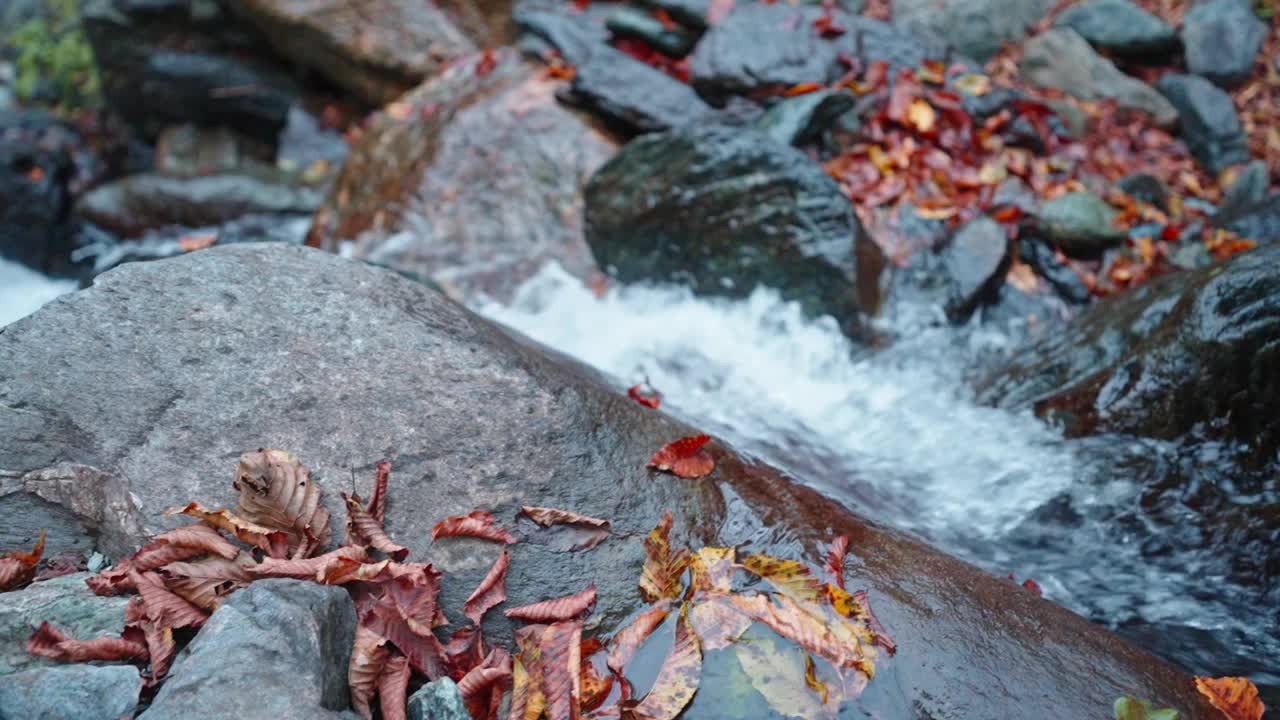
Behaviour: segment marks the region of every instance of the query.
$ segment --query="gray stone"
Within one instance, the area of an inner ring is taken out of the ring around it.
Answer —
[[[1247,139],[1233,101],[1228,94],[1201,76],[1166,73],[1156,85],[1178,111],[1180,133],[1194,157],[1210,174],[1216,174],[1233,164],[1245,162],[1249,159]]]
[[[972,313],[983,299],[1002,284],[1009,260],[1009,243],[1004,228],[994,220],[984,215],[965,224],[958,229],[942,252],[943,264],[950,278],[951,289],[946,310],[952,321],[963,321]]]
[[[1128,0],[1087,0],[1082,3],[1069,7],[1056,17],[1055,26],[1073,29],[1093,45],[1122,55],[1160,55],[1176,49],[1178,38],[1173,28],[1164,21]]]
[[[1171,126],[1178,118],[1177,111],[1159,92],[1137,79],[1123,73],[1110,61],[1096,53],[1086,40],[1073,30],[1065,28],[1055,28],[1032,38],[1025,45],[1019,72],[1031,83],[1060,90],[1087,102],[1113,98],[1120,106],[1149,113],[1159,125]]]
[[[511,545],[506,602],[515,606],[579,591],[595,581],[599,599],[586,630],[609,635],[644,604],[635,588],[645,556],[640,540],[669,509],[674,518],[673,541],[717,547],[750,542],[753,551],[818,559],[834,534],[852,536],[847,574],[852,588],[867,588],[874,611],[898,645],[895,656],[877,658],[875,679],[850,710],[890,718],[927,715],[937,720],[1004,716],[1010,706],[1029,717],[1106,717],[1115,698],[1134,689],[1185,711],[1189,720],[1216,717],[1187,675],[1088,620],[900,533],[863,518],[788,475],[714,442],[715,472],[696,482],[648,471],[644,463],[662,444],[697,431],[683,422],[635,403],[603,377],[475,316],[437,293],[392,272],[308,248],[264,244],[217,247],[167,260],[128,264],[97,277],[92,287],[59,299],[0,331],[0,403],[24,412],[0,411],[0,448],[0,471],[22,475],[62,461],[94,465],[108,496],[125,498],[142,525],[104,527],[102,544],[117,558],[134,549],[150,534],[179,524],[162,510],[194,499],[218,507],[235,504],[231,476],[239,453],[259,447],[288,448],[311,468],[339,529],[345,518],[338,489],[368,494],[377,460],[393,463],[385,526],[394,539],[447,574],[440,597],[445,614],[457,625],[465,601],[502,549],[473,537],[431,540],[431,526],[446,516],[488,509],[508,528],[522,505],[559,507],[610,520],[614,532],[603,543],[569,557],[531,541]],[[320,671],[312,666],[299,690],[296,663],[281,654],[250,669],[221,669],[219,677],[239,678],[265,708],[292,692],[304,693],[294,716],[322,717]],[[200,689],[184,682],[185,666],[223,646],[217,628],[253,626],[244,599],[262,592],[256,585],[232,597],[195,640],[151,714]],[[686,710],[689,720],[720,716],[723,689],[705,683]],[[305,636],[313,658],[318,627],[276,623],[260,629],[263,636]],[[488,613],[484,632],[496,642],[509,643],[513,624],[499,612]],[[341,678],[347,644],[334,642],[330,670]],[[760,702],[743,716],[762,719],[772,713]],[[341,591],[305,586],[335,600]],[[242,653],[260,659],[257,645]]]
[[[961,53],[980,62],[988,60],[1006,43],[1020,41],[1031,27],[1046,15],[1052,4],[1051,0],[896,0],[893,4],[893,22],[912,30],[925,29],[943,38]]]
[[[88,573],[76,573],[34,583],[20,590],[0,594],[0,688],[8,683],[6,675],[34,668],[56,666],[60,663],[31,655],[25,651],[25,642],[42,622],[47,621],[73,638],[84,639],[118,635],[124,628],[127,597],[101,597],[93,594],[85,583]]]
[[[688,85],[655,68],[611,47],[604,46],[593,49],[586,61],[577,65],[571,87],[573,99],[590,108],[629,133],[661,131],[696,121],[711,114],[712,110]]]
[[[1036,216],[1049,241],[1071,256],[1088,256],[1095,255],[1108,248],[1119,245],[1126,237],[1126,232],[1113,224],[1119,212],[1097,196],[1087,192],[1077,192],[1067,194],[1043,204]]]
[[[1221,86],[1229,88],[1245,82],[1251,74],[1254,62],[1267,35],[1267,27],[1254,13],[1252,0],[1205,0],[1192,6],[1184,17],[1181,33],[1187,67],[1191,73],[1202,76]]]
[[[83,664],[65,664],[55,667],[35,668],[0,679],[0,720],[117,720],[133,716],[143,684],[138,669],[128,665],[98,666]]]
[[[614,36],[635,38],[644,41],[654,49],[670,57],[683,59],[693,48],[698,36],[678,25],[670,29],[653,14],[632,6],[622,6],[613,12],[606,21],[606,27]]]
[[[1259,159],[1249,162],[1226,190],[1219,211],[1223,216],[1230,216],[1246,207],[1260,203],[1266,198],[1270,182],[1270,173],[1266,161]]]
[[[158,720],[200,717],[233,720],[282,720],[344,717],[349,704],[347,670],[355,632],[356,614],[347,590],[300,580],[262,579],[231,595],[202,627],[194,640],[176,658],[168,677],[148,710],[140,715],[140,720]]]
[[[839,117],[854,108],[856,98],[849,92],[824,89],[819,91],[781,100],[774,105],[755,122],[754,126],[782,144],[801,145],[818,139],[824,132],[835,124]]]
[[[1280,193],[1272,193],[1260,200],[1238,207],[1233,207],[1219,213],[1211,220],[1214,226],[1223,227],[1246,239],[1261,243],[1271,243],[1280,241]]]
[[[442,678],[425,684],[408,699],[408,709],[407,716],[409,720],[470,720],[471,716],[455,683],[448,678]]]
[[[1073,304],[1085,304],[1091,299],[1091,293],[1080,276],[1071,268],[1058,260],[1055,251],[1049,244],[1034,236],[1025,235],[1019,238],[1019,259],[1033,268],[1037,274],[1044,278],[1062,299]]]

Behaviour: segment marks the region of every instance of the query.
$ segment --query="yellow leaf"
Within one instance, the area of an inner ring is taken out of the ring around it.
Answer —
[[[689,550],[682,548],[676,551],[672,551],[669,540],[669,535],[673,522],[672,514],[668,511],[660,523],[648,535],[644,541],[646,555],[639,584],[642,595],[647,602],[654,602],[663,598],[676,598],[683,592],[682,576],[690,561]]]
[[[920,132],[925,133],[931,132],[936,128],[937,114],[933,107],[925,100],[921,98],[913,99],[907,109],[907,118],[910,125]]]
[[[690,564],[691,572],[690,585],[695,590],[724,594],[731,592],[731,582],[736,556],[735,548],[715,548],[705,547],[694,553]]]
[[[742,563],[745,569],[765,579],[780,592],[796,599],[811,602],[818,602],[823,595],[821,585],[814,573],[804,563],[793,560],[785,560],[762,554],[747,556]]]
[[[884,149],[877,145],[871,145],[868,150],[868,157],[884,177],[891,176],[894,172],[894,167],[891,159]]]
[[[632,710],[635,716],[649,720],[673,720],[681,713],[697,691],[700,680],[702,664],[702,654],[696,634],[690,628],[687,615],[683,611],[676,628],[673,647],[665,659],[651,690]]]

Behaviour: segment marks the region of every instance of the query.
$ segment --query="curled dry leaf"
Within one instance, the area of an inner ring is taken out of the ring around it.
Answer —
[[[557,552],[568,552],[593,548],[609,536],[609,521],[591,517],[568,511],[552,508],[524,506],[520,512],[542,527],[555,528],[548,539],[536,533],[531,542],[550,545]]]
[[[683,591],[682,577],[690,562],[690,552],[683,548],[673,551],[670,545],[669,535],[673,524],[672,512],[667,511],[661,521],[648,535],[644,541],[646,555],[639,584],[642,595],[647,602],[655,602],[660,599],[678,597]]]
[[[380,525],[385,524],[385,510],[391,467],[390,461],[382,460],[376,464],[374,488],[370,497],[367,508],[368,514]]]
[[[581,643],[582,621],[577,619],[552,623],[542,633],[538,648],[540,660],[538,664],[541,671],[541,686],[545,699],[547,716],[553,720],[574,720],[580,716],[581,680]]]
[[[749,571],[768,581],[777,591],[796,599],[808,602],[817,602],[825,596],[821,584],[811,570],[803,563],[793,560],[786,560],[762,554],[746,556],[741,565]]]
[[[874,635],[876,644],[880,646],[892,655],[896,652],[896,644],[890,637],[883,626],[876,617],[870,606],[867,591],[861,590],[853,593],[853,599],[864,608],[866,613],[865,622]]]
[[[18,589],[30,583],[35,577],[40,559],[44,552],[46,532],[42,529],[34,546],[31,551],[12,551],[0,556],[0,592]]]
[[[632,659],[655,629],[660,626],[670,613],[670,600],[662,599],[659,603],[638,615],[622,629],[618,631],[610,641],[607,667],[620,676]]]
[[[262,450],[242,454],[233,485],[241,494],[235,512],[250,522],[285,532],[288,538],[288,550],[293,558],[306,558],[330,542],[330,518],[328,510],[321,504],[322,493],[318,484],[312,481],[309,470],[289,453],[279,450]]]
[[[523,606],[507,609],[504,613],[505,617],[540,622],[555,622],[575,619],[587,614],[594,608],[597,598],[596,587],[594,583],[586,589],[577,593]]]
[[[111,567],[100,572],[96,575],[86,578],[85,582],[95,594],[102,596],[112,596],[135,590],[132,581],[129,577],[129,572],[133,569],[130,560],[124,560]]]
[[[372,720],[372,711],[370,705],[378,686],[378,681],[389,658],[389,652],[386,646],[387,640],[363,625],[357,625],[348,671],[348,681],[350,689],[352,708],[366,720]]]
[[[518,539],[506,530],[495,525],[496,517],[491,513],[480,511],[474,511],[464,516],[452,516],[441,521],[433,527],[432,535],[433,539],[461,536],[470,536],[512,544]]]
[[[200,627],[207,618],[206,613],[182,597],[168,590],[160,576],[154,571],[140,573],[135,570],[130,572],[130,577],[142,598],[148,618],[162,626],[173,628]]]
[[[824,568],[834,584],[841,589],[845,589],[844,566],[850,539],[848,535],[840,535],[833,540],[826,557]]]
[[[512,658],[503,648],[493,648],[479,665],[471,669],[457,684],[460,694],[465,698],[472,698],[491,688],[496,684],[504,683],[512,677]]]
[[[554,508],[531,506],[522,506],[519,512],[543,527],[548,527],[559,524],[576,524],[599,528],[609,528],[609,521],[583,515],[573,512]]]
[[[480,628],[476,625],[467,625],[459,628],[451,635],[445,646],[445,653],[449,668],[449,675],[453,680],[458,681],[468,672],[481,664],[484,658],[483,645],[483,640]]]
[[[255,578],[248,570],[256,564],[248,553],[242,553],[234,561],[217,556],[210,556],[194,562],[175,562],[157,570],[170,590],[199,608],[209,612],[216,610],[226,596],[250,583]]]
[[[395,577],[379,584],[381,593],[369,609],[361,616],[361,623],[371,631],[386,639],[407,656],[412,666],[433,680],[448,674],[444,647],[432,632],[442,618],[437,605],[440,575],[428,566],[428,573]]]
[[[149,668],[145,683],[149,688],[158,685],[166,676],[177,651],[172,628],[161,625],[147,616],[145,603],[139,595],[130,598],[126,607],[125,628],[121,637],[127,641],[144,644],[147,649]]]
[[[233,561],[240,553],[240,549],[230,542],[213,527],[204,523],[195,523],[168,531],[154,538],[151,544],[193,549],[203,553],[219,556]],[[132,558],[136,570],[143,571],[153,569],[162,565],[150,565],[144,561],[144,548]]]
[[[392,541],[383,528],[381,523],[372,516],[361,503],[359,496],[347,496],[344,492],[342,496],[348,512],[348,541],[364,545],[368,545],[396,560],[404,560],[409,553],[409,549]]]
[[[302,560],[279,559],[271,557],[264,558],[259,564],[249,567],[248,572],[257,577],[268,577],[302,579],[323,578],[325,570],[337,560],[346,560],[361,565],[367,558],[367,553],[363,547],[347,545],[322,555]]]
[[[259,548],[272,557],[283,557],[287,555],[289,539],[288,533],[280,529],[261,525],[239,516],[225,509],[211,510],[198,503],[194,502],[180,508],[172,508],[166,511],[166,515],[182,514],[198,518],[213,526],[230,534],[242,542]]]
[[[687,616],[683,612],[676,627],[674,643],[661,668],[651,690],[632,710],[635,716],[649,720],[674,720],[683,710],[697,691],[701,677],[702,654],[698,639],[689,624]]]
[[[676,440],[664,446],[653,455],[648,463],[648,467],[670,472],[681,478],[692,479],[703,477],[711,473],[715,465],[714,460],[703,448],[711,439],[708,435],[702,434]]]
[[[1256,686],[1246,677],[1229,677],[1213,678],[1198,676],[1195,679],[1197,689],[1218,709],[1230,720],[1261,720],[1266,707],[1261,700]]]
[[[378,676],[377,689],[382,720],[407,720],[407,689],[410,676],[409,660],[403,655],[395,655],[388,658]]]
[[[28,640],[25,646],[28,653],[40,657],[69,662],[112,661],[140,661],[147,657],[147,648],[145,644],[134,642],[118,637],[102,637],[89,640],[78,640],[70,638],[47,622],[43,622]]]
[[[464,615],[473,623],[478,626],[486,612],[490,609],[506,600],[505,585],[505,579],[510,560],[510,554],[504,550],[495,561],[489,572],[476,589],[467,599],[464,604]]]

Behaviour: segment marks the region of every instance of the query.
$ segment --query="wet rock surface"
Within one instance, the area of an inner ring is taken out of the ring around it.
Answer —
[[[613,152],[614,143],[556,100],[557,83],[544,77],[510,51],[500,51],[494,70],[481,76],[474,71],[480,56],[462,62],[403,98],[395,116],[386,114],[374,120],[355,146],[316,218],[309,243],[335,251],[349,241],[356,257],[436,282],[458,296],[479,290],[501,298],[548,259],[559,261],[569,272],[585,277],[595,268],[583,236],[581,217],[582,189],[590,176]]]
[[[760,117],[755,123],[755,127],[781,143],[798,146],[815,141],[843,115],[855,106],[855,98],[851,93],[826,89],[779,101]]]
[[[1127,233],[1114,224],[1118,211],[1100,198],[1088,192],[1073,192],[1043,203],[1035,216],[1040,229],[1049,241],[1069,255],[1086,257],[1095,256],[1109,248],[1117,246],[1125,239]]]
[[[924,30],[940,36],[961,53],[983,63],[994,55],[1004,43],[1018,41],[1025,37],[1027,30],[1047,14],[1052,4],[1049,0],[896,0],[893,4],[893,22],[913,30]]]
[[[67,258],[73,243],[74,229],[70,215],[72,184],[75,173],[73,150],[81,141],[74,130],[51,115],[38,111],[0,110],[0,257],[7,258],[46,272],[66,272]]]
[[[1214,224],[1232,231],[1239,236],[1261,243],[1272,243],[1280,241],[1280,193],[1273,193],[1261,200],[1237,208],[1233,208],[1214,219]]]
[[[359,716],[349,711],[347,671],[356,625],[356,612],[346,589],[297,580],[270,579],[257,581],[230,596],[204,624],[194,640],[175,659],[171,672],[149,708],[138,717],[142,720],[195,717],[282,720],[313,718],[355,719]]]
[[[405,0],[229,0],[232,10],[262,31],[276,51],[303,66],[324,74],[330,81],[374,105],[389,102],[440,70],[448,62],[477,48],[436,4]]]
[[[600,267],[624,282],[663,280],[686,284],[701,294],[743,297],[760,285],[776,288],[814,314],[831,314],[843,327],[854,328],[861,313],[858,290],[859,270],[855,246],[870,241],[836,182],[804,154],[755,131],[714,125],[685,128],[633,140],[594,176],[586,190],[587,240]]]
[[[1031,235],[1025,235],[1019,239],[1019,258],[1030,266],[1051,285],[1061,298],[1071,303],[1084,304],[1090,301],[1091,293],[1078,274],[1068,266],[1057,260],[1056,253],[1051,244]]]
[[[1115,99],[1120,106],[1149,113],[1159,125],[1171,125],[1178,120],[1177,110],[1158,91],[1135,78],[1123,73],[1110,61],[1096,53],[1088,42],[1075,31],[1067,28],[1054,28],[1027,41],[1019,68],[1024,79],[1041,86],[1059,89],[1079,99],[1089,101]]]
[[[447,573],[441,602],[452,618],[501,549],[475,539],[428,540],[437,518],[483,507],[510,519],[521,504],[563,507],[612,520],[613,538],[571,557],[535,543],[514,544],[507,589],[510,606],[576,591],[594,579],[600,596],[589,626],[607,634],[640,605],[635,586],[644,554],[639,539],[670,508],[675,516],[674,541],[726,545],[750,542],[756,551],[814,557],[834,533],[852,536],[849,583],[870,589],[871,604],[898,644],[897,655],[877,663],[877,675],[855,707],[887,717],[967,718],[1016,705],[1030,713],[1104,715],[1116,696],[1130,691],[1161,698],[1193,718],[1211,717],[1186,676],[1077,616],[909,538],[864,520],[772,470],[717,446],[715,473],[700,483],[649,473],[643,465],[655,448],[692,430],[599,384],[595,376],[482,321],[439,295],[394,274],[315,251],[266,245],[216,248],[167,261],[129,265],[100,277],[94,287],[53,304],[0,333],[0,400],[26,403],[30,414],[0,414],[0,431],[33,440],[0,448],[0,469],[34,471],[53,453],[98,465],[107,476],[103,484],[127,487],[136,497],[141,528],[115,527],[117,556],[174,521],[162,509],[190,498],[223,505],[233,496],[229,478],[236,454],[244,447],[290,447],[327,484],[326,502],[341,523],[336,490],[356,470],[358,491],[367,492],[375,461],[388,457],[394,466],[386,525],[393,538]],[[183,678],[219,647],[255,648],[223,642],[239,607],[248,623],[261,616],[244,609],[277,586],[255,586],[233,596],[198,637],[145,718],[152,719],[185,693]],[[314,624],[279,622],[263,625],[260,635],[317,633]],[[490,612],[485,633],[510,638],[509,620]],[[118,381],[105,386],[94,378],[102,366],[120,370]],[[239,664],[218,671],[219,684],[244,676]],[[721,717],[694,699],[688,717]],[[256,340],[268,327],[274,352],[264,352]],[[331,662],[340,666],[347,643],[335,643]],[[308,585],[308,591],[336,598],[342,591]],[[73,433],[52,432],[58,422],[74,422]],[[329,696],[308,683],[305,697]],[[161,475],[165,484],[134,480]]]
[[[1168,73],[1161,78],[1156,87],[1178,110],[1180,133],[1198,162],[1210,173],[1218,173],[1231,165],[1248,161],[1249,157],[1246,137],[1234,104],[1230,96],[1207,80],[1198,76]]]
[[[1115,431],[1157,438],[1176,438],[1194,429],[1244,442],[1265,459],[1280,445],[1280,430],[1273,410],[1280,401],[1280,384],[1270,371],[1280,359],[1280,246],[1270,246],[1242,254],[1226,263],[1158,281],[1091,308],[1064,333],[1029,350],[993,376],[983,394],[1007,407],[1035,407],[1039,412],[1061,418],[1073,434]]]
[[[137,668],[128,665],[100,666],[75,664],[33,669],[5,677],[0,682],[0,717],[27,720],[117,720],[133,715],[143,683]]]
[[[602,46],[592,49],[587,59],[576,66],[571,88],[573,100],[587,107],[625,132],[638,133],[660,131],[695,122],[710,115],[712,110],[691,87],[654,68],[610,47]]]
[[[956,231],[942,252],[942,264],[951,280],[946,307],[948,316],[954,321],[966,319],[983,299],[999,289],[1009,262],[1008,239],[1005,230],[996,221],[984,216],[967,223]]]
[[[1266,25],[1255,15],[1252,3],[1247,0],[1207,0],[1193,5],[1185,15],[1181,31],[1187,67],[1191,73],[1202,76],[1223,87],[1233,87],[1245,81],[1249,76],[1267,33]]]
[[[1071,6],[1057,16],[1054,26],[1071,28],[1093,45],[1123,55],[1159,55],[1171,52],[1178,47],[1178,36],[1169,24],[1128,0],[1088,0],[1085,2]]]
[[[41,622],[48,621],[72,636],[85,639],[118,634],[124,625],[127,597],[104,597],[93,594],[85,583],[88,573],[77,573],[34,583],[25,588],[0,595],[0,688],[10,685],[9,676],[15,673],[36,669],[63,667],[60,663],[30,655],[25,650],[25,642]],[[130,666],[135,676],[138,672]]]

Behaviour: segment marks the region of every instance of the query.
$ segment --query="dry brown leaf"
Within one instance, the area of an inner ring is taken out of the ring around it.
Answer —
[[[541,692],[535,688],[530,674],[518,655],[513,662],[513,683],[509,711],[508,720],[534,720],[542,714],[543,706],[541,702],[535,704],[531,701],[534,697],[541,698]]]
[[[96,575],[86,578],[85,582],[95,594],[102,596],[112,596],[135,590],[132,582],[129,577],[129,572],[133,569],[130,560],[124,560],[111,567],[100,572]]]
[[[673,720],[681,713],[697,691],[701,677],[702,655],[697,636],[690,627],[687,616],[682,613],[676,627],[674,643],[661,668],[651,690],[631,711],[636,717],[651,720]]]
[[[130,572],[129,576],[142,598],[145,608],[147,617],[161,626],[173,628],[193,627],[197,628],[202,626],[207,617],[206,613],[185,599],[166,588],[160,575],[153,571],[140,573],[135,570]]]
[[[767,580],[777,591],[793,598],[807,602],[817,602],[824,597],[821,584],[811,570],[804,563],[793,560],[785,560],[762,554],[756,554],[745,557],[741,564],[747,570]]]
[[[427,566],[430,572],[413,575],[398,576],[379,584],[380,593],[372,605],[361,617],[361,622],[370,630],[389,641],[408,657],[413,667],[433,680],[448,674],[444,647],[431,631],[442,618],[437,603],[439,590],[440,574]]]
[[[322,505],[322,492],[318,484],[311,479],[309,470],[290,454],[281,450],[262,450],[242,454],[233,485],[241,494],[235,512],[250,522],[286,532],[290,557],[299,559],[309,557],[330,542],[330,518],[328,510]]]
[[[505,617],[521,619],[537,622],[555,622],[575,619],[587,614],[594,608],[597,597],[594,582],[586,589],[577,593],[523,606],[507,609],[504,613]]]
[[[387,660],[378,676],[377,689],[382,720],[407,720],[407,688],[410,677],[410,669],[408,659],[402,655],[394,655]]]
[[[212,526],[201,522],[173,529],[161,534],[153,539],[152,544],[194,549],[201,552],[219,556],[229,560],[235,559],[240,553],[240,549],[224,537]],[[164,563],[151,565],[144,561],[145,547],[133,557],[133,566],[141,572],[162,566]]]
[[[328,579],[326,571],[335,561],[344,560],[360,565],[368,558],[364,547],[347,545],[322,555],[300,560],[280,559],[269,557],[265,558],[258,564],[247,569],[255,577],[268,577],[302,579],[316,579],[327,584],[342,584]]]
[[[504,683],[512,677],[512,658],[503,648],[493,648],[479,665],[471,669],[457,684],[460,694],[465,698],[472,698],[489,689],[495,685]]]
[[[212,556],[193,562],[175,562],[157,570],[170,590],[201,609],[212,612],[218,608],[225,597],[250,583],[254,578],[248,570],[256,564],[248,553],[242,553],[234,561],[217,556]]]
[[[385,510],[391,467],[390,461],[384,460],[376,463],[374,488],[372,492],[366,509],[370,516],[380,525],[385,524]]]
[[[669,536],[673,523],[672,513],[668,510],[661,521],[648,535],[644,541],[646,556],[643,566],[640,582],[641,594],[647,602],[654,602],[663,598],[676,598],[683,592],[682,577],[690,562],[690,554],[687,549],[671,550]]]
[[[845,589],[844,566],[850,539],[848,535],[840,535],[834,539],[828,551],[824,568],[831,578],[833,583],[841,589]]]
[[[147,648],[145,644],[130,641],[117,637],[102,637],[89,640],[78,640],[70,638],[47,622],[43,622],[28,640],[25,646],[28,653],[40,657],[68,662],[113,661],[138,661],[147,658]]]
[[[409,553],[409,549],[392,541],[380,523],[365,509],[358,496],[347,496],[344,492],[341,496],[347,508],[348,516],[348,543],[368,545],[398,561],[404,560]]]
[[[348,671],[348,681],[350,689],[352,708],[366,720],[372,720],[372,711],[370,705],[378,686],[379,678],[389,658],[386,639],[362,625],[357,625]]]
[[[552,528],[551,533],[535,534],[531,541],[536,543],[549,545],[558,552],[568,552],[593,548],[609,536],[609,521],[554,508],[523,506],[520,512],[542,527]]]
[[[714,470],[715,461],[703,448],[711,438],[702,434],[676,440],[662,447],[649,460],[648,467],[670,472],[681,478],[694,479],[706,476]]]
[[[615,634],[609,644],[607,666],[620,676],[625,670],[626,666],[632,659],[655,629],[661,625],[670,612],[670,599],[661,599],[659,603],[638,615],[629,623]]]
[[[241,541],[261,549],[274,559],[287,556],[289,536],[287,532],[257,524],[225,509],[211,510],[198,503],[194,502],[180,508],[173,508],[166,510],[165,515],[182,514],[198,518],[213,526],[226,532]]]
[[[139,595],[130,598],[126,608],[126,622],[122,637],[126,640],[143,644],[147,649],[149,668],[145,683],[149,687],[156,687],[165,677],[177,652],[172,628],[161,625],[147,616],[145,603]]]
[[[1261,720],[1266,707],[1261,700],[1256,686],[1246,677],[1229,677],[1213,678],[1198,676],[1195,679],[1197,689],[1219,710],[1230,720]]]
[[[489,572],[476,589],[467,599],[464,604],[464,615],[476,625],[480,624],[485,613],[490,609],[506,600],[505,585],[505,579],[510,560],[510,554],[504,550],[495,561]]]
[[[558,524],[579,524],[599,528],[609,528],[609,521],[583,515],[573,512],[554,508],[531,506],[521,506],[520,513],[528,517],[536,523],[544,527],[548,527]]]
[[[31,582],[35,577],[40,559],[44,552],[46,532],[42,529],[34,546],[30,552],[20,551],[10,551],[0,557],[0,592],[10,591],[23,587]]]
[[[549,720],[576,720],[580,717],[581,681],[581,643],[582,621],[577,619],[552,623],[543,632],[538,645],[541,674],[541,687],[546,699],[546,710]]]
[[[464,516],[452,516],[441,521],[433,527],[432,535],[433,539],[461,536],[470,536],[512,544],[517,542],[517,538],[505,529],[495,525],[496,517],[491,513],[480,511],[474,511]]]

